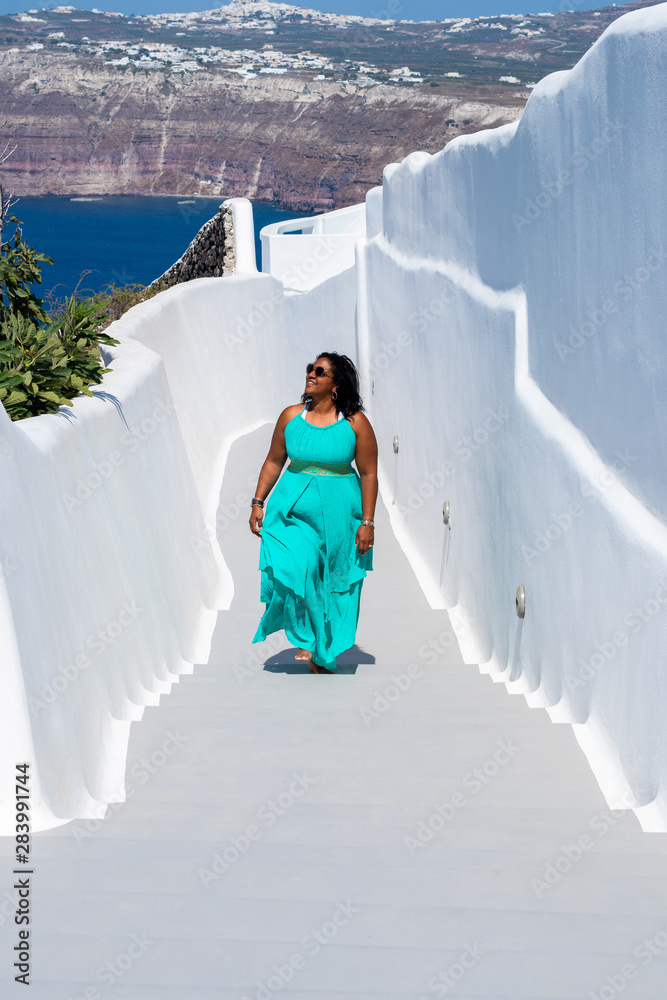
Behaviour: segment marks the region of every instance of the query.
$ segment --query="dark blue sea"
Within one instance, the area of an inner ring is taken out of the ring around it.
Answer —
[[[23,237],[29,245],[53,259],[54,265],[43,264],[42,285],[35,288],[40,298],[47,298],[50,292],[56,300],[61,300],[72,293],[78,284],[80,295],[90,294],[112,283],[122,286],[132,283],[149,284],[179,258],[202,225],[217,213],[223,197],[194,199],[171,197],[109,196],[82,199],[78,196],[19,197],[12,211],[22,221]],[[265,225],[310,214],[284,211],[274,206],[256,202],[253,206],[258,266],[261,266],[259,231]],[[5,238],[12,232],[9,226]]]

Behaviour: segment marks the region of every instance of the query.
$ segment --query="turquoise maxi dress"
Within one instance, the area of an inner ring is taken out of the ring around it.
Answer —
[[[356,449],[356,433],[341,413],[334,424],[323,427],[312,425],[305,420],[307,405],[285,425],[285,445],[290,461],[265,504],[260,546],[261,600],[266,606],[252,643],[263,641],[269,634],[284,629],[288,640],[297,647],[311,650],[314,662],[334,671],[336,656],[354,645],[359,614],[361,588],[367,571],[372,570],[373,548],[360,557],[355,543],[357,530],[362,520],[361,479],[351,465]]]

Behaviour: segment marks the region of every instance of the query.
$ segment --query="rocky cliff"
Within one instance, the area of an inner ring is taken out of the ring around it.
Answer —
[[[515,94],[504,104],[496,92],[487,100],[467,100],[423,89],[379,85],[364,88],[350,82],[304,79],[297,76],[269,76],[248,80],[220,71],[203,69],[195,75],[140,71],[120,72],[116,67],[85,65],[68,54],[10,49],[3,52],[0,67],[0,141],[9,137],[17,149],[3,167],[4,182],[18,195],[55,194],[153,194],[239,196],[279,203],[289,209],[329,209],[359,202],[370,187],[380,182],[383,166],[419,149],[434,153],[456,135],[518,119],[527,93]]]

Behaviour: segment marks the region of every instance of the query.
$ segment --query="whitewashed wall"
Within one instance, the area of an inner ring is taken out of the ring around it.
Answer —
[[[13,763],[31,761],[34,828],[43,830],[72,818],[102,817],[107,802],[122,800],[129,725],[196,662],[207,662],[217,609],[230,607],[234,587],[216,540],[216,512],[226,454],[235,438],[276,417],[285,406],[298,401],[304,387],[305,365],[318,350],[354,351],[354,279],[351,272],[323,284],[311,310],[304,295],[284,296],[281,283],[248,267],[248,275],[200,279],[173,288],[136,307],[109,329],[122,344],[103,351],[110,372],[92,398],[78,398],[73,408],[13,423],[0,406],[0,645],[2,649],[3,697],[0,701],[0,834],[13,832]]]
[[[262,270],[271,274],[283,282],[285,288],[297,291],[306,291],[354,265],[356,241],[365,234],[366,222],[366,207],[362,204],[348,207],[310,218],[296,219],[266,226],[261,230]]]
[[[188,665],[206,654],[207,608],[214,608],[220,588],[210,546],[197,553],[188,538],[197,530],[199,506],[169,387],[159,359],[137,344],[111,350],[113,371],[93,398],[80,398],[73,409],[13,423],[0,408],[0,541],[4,571],[0,587],[0,637],[3,665],[3,696],[1,706],[3,833],[10,833],[13,766],[18,761],[32,762],[34,822],[37,829],[74,816],[92,816],[121,789],[129,725]]]
[[[571,722],[611,805],[635,807],[645,829],[667,829],[667,696],[665,638],[667,622],[666,437],[667,405],[667,186],[667,4],[620,17],[571,72],[554,74],[536,86],[519,123],[457,139],[435,157],[419,152],[384,170],[381,231],[358,249],[361,366],[373,381],[372,418],[380,443],[384,492],[397,502],[393,518],[434,605],[456,606],[473,627],[460,629],[465,655],[562,722]],[[526,586],[527,614],[522,624],[514,613],[516,586]],[[369,195],[369,233],[379,229],[377,191]],[[453,529],[446,533],[441,516],[443,500],[450,500]],[[399,435],[399,454],[392,452],[393,435]]]

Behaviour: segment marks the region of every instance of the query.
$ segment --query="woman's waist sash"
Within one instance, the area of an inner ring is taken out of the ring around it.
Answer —
[[[287,471],[326,476],[349,476],[353,474],[351,463],[332,463],[313,461],[291,459],[287,467]]]

